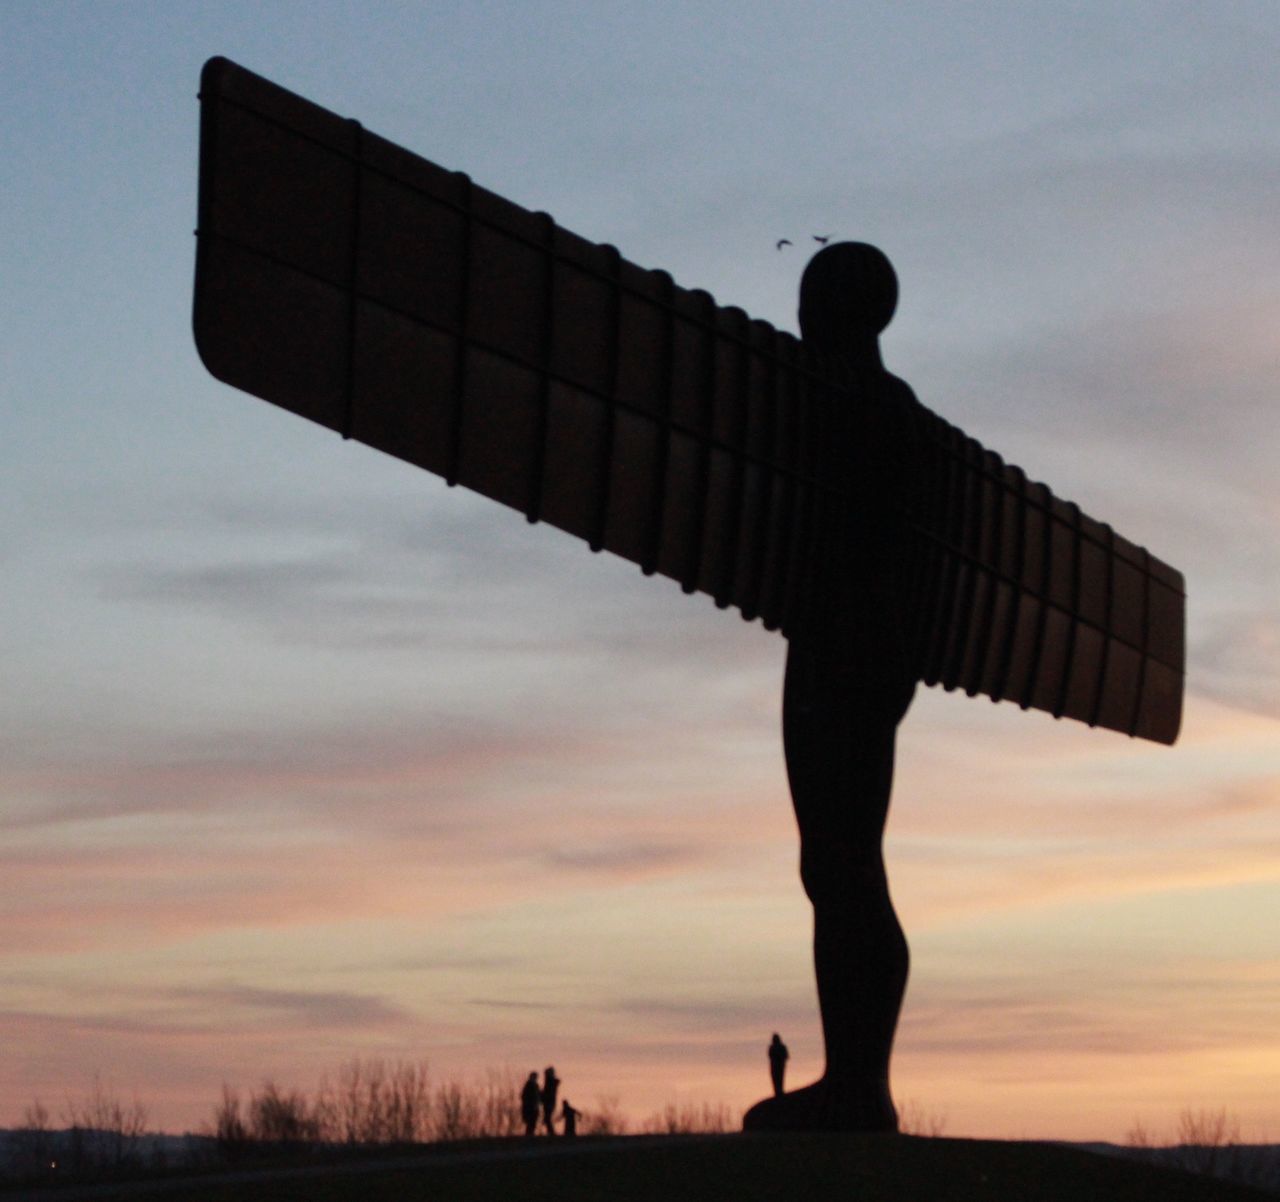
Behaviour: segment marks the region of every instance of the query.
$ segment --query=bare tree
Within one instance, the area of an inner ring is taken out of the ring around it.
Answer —
[[[584,1112],[582,1131],[584,1135],[618,1135],[625,1134],[629,1128],[629,1121],[621,1111],[619,1097],[615,1095],[603,1095],[597,1097],[593,1106]]]
[[[641,1132],[645,1134],[670,1134],[723,1133],[737,1127],[728,1107],[723,1103],[668,1103],[663,1109],[648,1116],[641,1125]]]
[[[12,1161],[15,1174],[24,1179],[50,1176],[57,1170],[54,1138],[51,1128],[51,1116],[46,1106],[37,1098],[24,1109],[21,1123],[12,1136]]]
[[[491,1068],[486,1070],[481,1109],[481,1133],[486,1136],[503,1138],[517,1135],[523,1131],[523,1125],[520,1108],[520,1093],[522,1081],[517,1072],[508,1065],[500,1069]]]
[[[1223,1108],[1216,1110],[1194,1110],[1187,1108],[1180,1113],[1178,1126],[1179,1158],[1181,1166],[1191,1171],[1211,1175],[1220,1171],[1228,1156],[1229,1150],[1240,1142],[1240,1129],[1238,1119]]]
[[[254,1139],[263,1142],[295,1144],[317,1141],[318,1125],[304,1094],[298,1090],[283,1090],[268,1078],[259,1091],[251,1096],[248,1109],[250,1131]]]
[[[82,1100],[68,1098],[62,1113],[63,1123],[69,1130],[69,1155],[72,1171],[116,1170],[141,1162],[142,1138],[146,1133],[147,1109],[135,1096],[131,1103],[124,1103],[95,1075],[92,1091]]]
[[[229,1159],[235,1159],[242,1155],[250,1139],[249,1127],[242,1112],[239,1093],[223,1082],[220,1102],[215,1109],[214,1122],[214,1135],[220,1152]]]
[[[478,1091],[467,1087],[460,1080],[454,1079],[443,1083],[436,1089],[433,1101],[432,1135],[435,1140],[446,1142],[474,1138],[483,1134],[482,1127],[483,1110],[482,1097]]]
[[[945,1130],[947,1121],[944,1113],[934,1110],[928,1109],[915,1098],[909,1098],[898,1105],[899,1129],[902,1134],[933,1138],[941,1137]]]
[[[1144,1159],[1195,1173],[1212,1176],[1274,1191],[1280,1184],[1280,1156],[1273,1147],[1265,1145],[1242,1144],[1239,1118],[1225,1109],[1186,1109],[1181,1112],[1177,1125],[1176,1146],[1161,1145],[1140,1120],[1135,1122],[1126,1136],[1126,1145]]]
[[[1153,1137],[1142,1120],[1135,1118],[1125,1137],[1125,1146],[1138,1151],[1152,1151],[1155,1146]]]
[[[383,1121],[383,1137],[386,1142],[401,1143],[421,1142],[427,1138],[430,1130],[431,1104],[428,1067],[425,1061],[414,1062],[398,1061],[387,1072]]]
[[[431,1100],[427,1062],[398,1061],[392,1064],[380,1059],[363,1059],[356,1058],[339,1068],[335,1082],[323,1077],[317,1096],[314,1111],[322,1138],[329,1142],[356,1143],[410,1143],[424,1140],[429,1133]]]

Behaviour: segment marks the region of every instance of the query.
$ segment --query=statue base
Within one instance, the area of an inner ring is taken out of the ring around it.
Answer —
[[[807,1087],[760,1101],[747,1111],[743,1120],[743,1131],[804,1131],[858,1133],[895,1133],[899,1130],[897,1114],[887,1087],[883,1082],[853,1082],[838,1086],[824,1078]]]

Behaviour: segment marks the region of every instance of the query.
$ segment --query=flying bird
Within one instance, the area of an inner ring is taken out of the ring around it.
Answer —
[[[793,244],[789,239],[784,238],[777,240],[776,249],[780,250],[785,246],[790,246]]]
[[[812,235],[814,241],[818,242],[819,244],[826,245],[829,241],[832,235],[827,235],[823,236],[819,235]]]

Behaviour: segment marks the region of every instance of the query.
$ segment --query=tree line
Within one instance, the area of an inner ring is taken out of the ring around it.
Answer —
[[[0,1159],[0,1173],[12,1180],[63,1180],[125,1176],[177,1168],[211,1168],[274,1157],[370,1148],[524,1137],[520,1109],[521,1077],[511,1068],[491,1068],[474,1077],[434,1081],[426,1061],[353,1058],[323,1077],[312,1092],[267,1079],[245,1090],[224,1082],[208,1123],[182,1141],[156,1135],[148,1129],[149,1109],[136,1098],[126,1102],[98,1077],[84,1099],[69,1098],[55,1115],[40,1099],[27,1106]],[[738,1128],[735,1116],[724,1103],[697,1102],[670,1103],[633,1125],[614,1094],[581,1108],[579,1135],[720,1133]]]

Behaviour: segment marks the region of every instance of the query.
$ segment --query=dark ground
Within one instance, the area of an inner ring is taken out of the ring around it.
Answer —
[[[1,1194],[0,1198],[139,1198],[193,1202],[604,1202],[842,1202],[975,1202],[979,1199],[1006,1202],[1132,1202],[1149,1199],[1164,1202],[1244,1202],[1278,1198],[1276,1194],[1060,1145],[911,1137],[810,1135],[732,1135],[728,1136],[522,1142],[506,1141],[472,1149],[379,1162],[236,1174],[231,1178]]]

